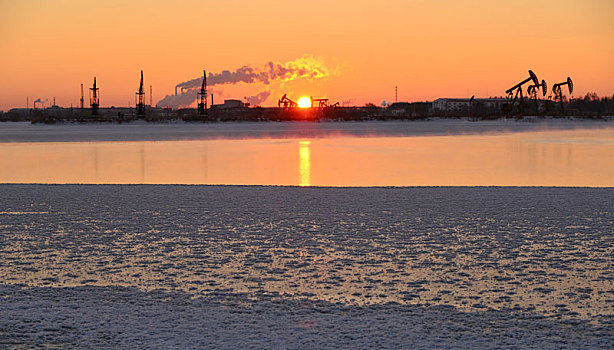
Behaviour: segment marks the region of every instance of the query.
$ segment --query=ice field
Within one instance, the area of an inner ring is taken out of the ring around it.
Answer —
[[[182,348],[601,348],[614,348],[614,188],[495,187],[317,188],[236,186],[111,185],[0,185],[0,347],[17,348],[45,347]]]

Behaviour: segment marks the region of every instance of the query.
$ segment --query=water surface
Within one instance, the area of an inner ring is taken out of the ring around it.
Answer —
[[[494,132],[448,135],[371,136],[365,137],[343,134],[315,134],[310,137],[284,136],[276,139],[261,135],[257,138],[223,139],[192,139],[153,141],[149,140],[129,141],[9,142],[0,143],[0,183],[168,184],[294,185],[307,186],[434,186],[461,185],[542,186],[614,186],[614,127],[604,123],[603,127],[586,129],[499,131]]]

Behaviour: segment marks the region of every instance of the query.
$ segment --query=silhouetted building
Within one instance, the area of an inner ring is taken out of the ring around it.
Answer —
[[[390,105],[387,109],[384,115],[394,116],[417,117],[422,117],[427,116],[431,113],[432,107],[432,102],[395,102]]]
[[[243,108],[248,106],[240,100],[234,100],[230,99],[232,100],[226,100],[225,99],[224,104],[220,104],[211,106],[211,109],[228,109]]]
[[[508,100],[504,98],[479,98],[475,99],[465,98],[440,98],[432,102],[432,107],[434,112],[451,112],[466,111],[472,109],[477,104],[491,110],[495,110],[499,111],[503,109],[504,105],[508,103]]]

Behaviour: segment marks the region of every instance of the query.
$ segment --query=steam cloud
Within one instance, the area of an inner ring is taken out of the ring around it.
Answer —
[[[253,106],[261,104],[263,102],[270,96],[271,92],[269,91],[264,91],[256,95],[248,97],[246,97],[246,100]]]
[[[34,99],[33,104],[35,107],[36,103],[41,103],[42,106],[44,106],[44,104],[48,102],[48,100],[46,97],[44,100],[40,98],[39,98],[35,100]]]
[[[300,79],[319,79],[329,76],[329,70],[322,62],[311,55],[305,55],[297,59],[284,63],[269,62],[259,67],[244,66],[232,71],[225,70],[220,73],[215,74],[209,73],[207,77],[207,83],[209,87],[214,85],[245,83],[249,84],[258,83],[269,85],[275,83],[280,83]],[[166,96],[155,105],[158,107],[164,107],[168,106],[174,108],[191,105],[196,99],[198,91],[202,84],[202,76],[176,85],[176,91],[181,91],[178,94]],[[247,98],[248,102],[253,105],[259,104],[265,101],[272,93],[268,90]]]

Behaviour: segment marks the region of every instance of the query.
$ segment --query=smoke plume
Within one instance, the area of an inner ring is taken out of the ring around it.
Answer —
[[[209,73],[207,77],[207,83],[209,87],[217,85],[245,83],[247,84],[258,83],[266,85],[285,82],[300,79],[318,79],[326,77],[330,74],[328,68],[319,60],[310,55],[305,55],[297,59],[284,63],[269,62],[261,66],[256,67],[246,66],[241,67],[233,71],[224,70],[216,74]],[[176,108],[192,104],[197,98],[197,92],[201,87],[203,77],[198,77],[176,85],[176,91],[181,92],[174,95],[167,95],[155,105],[158,107],[168,107]],[[250,104],[259,104],[265,101],[271,93],[267,90],[249,98]]]
[[[264,91],[256,95],[248,97],[246,97],[246,99],[249,103],[251,106],[255,106],[259,105],[263,102],[270,96],[271,92],[269,91]]]
[[[36,103],[40,103],[44,108],[44,104],[48,102],[48,100],[46,97],[44,100],[40,98],[37,99],[33,101],[33,107],[34,105],[35,107]]]

